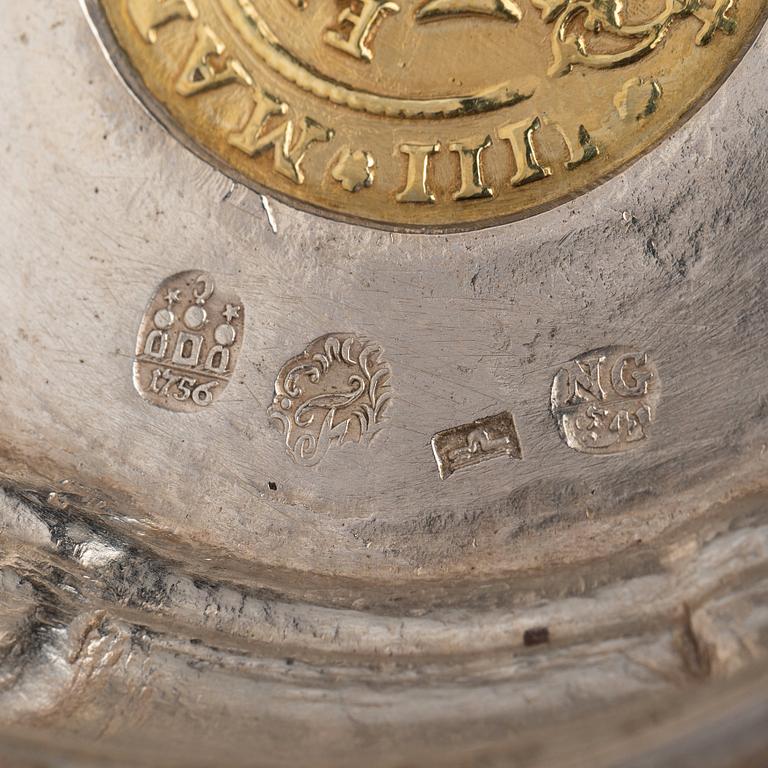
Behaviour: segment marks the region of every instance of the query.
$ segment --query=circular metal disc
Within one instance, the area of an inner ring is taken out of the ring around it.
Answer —
[[[115,65],[142,103],[181,141],[236,180],[298,206],[338,218],[405,231],[466,230],[504,222],[539,212],[596,186],[655,145],[707,98],[734,66],[760,27],[765,10],[761,0],[669,0],[665,2],[608,3],[574,0],[358,0],[342,3],[235,0],[84,0],[95,27]]]

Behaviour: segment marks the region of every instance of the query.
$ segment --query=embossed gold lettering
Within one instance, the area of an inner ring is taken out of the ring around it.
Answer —
[[[406,177],[406,183],[404,189],[396,195],[396,201],[403,203],[435,203],[435,197],[428,187],[428,170],[430,157],[440,151],[441,146],[438,142],[431,144],[402,143],[398,150],[408,156],[408,165]]]
[[[481,155],[484,150],[491,146],[491,137],[487,135],[483,137],[474,137],[465,141],[450,143],[449,150],[458,154],[461,179],[461,187],[452,197],[457,201],[491,198],[495,191],[484,183],[481,164]]]
[[[240,62],[225,54],[225,46],[214,32],[208,26],[200,25],[196,32],[196,41],[176,85],[176,92],[183,96],[189,96],[239,80],[250,85],[252,80]]]
[[[510,182],[515,186],[519,186],[542,179],[551,175],[551,168],[540,165],[537,159],[533,138],[535,132],[541,129],[541,119],[537,116],[532,120],[528,119],[514,123],[510,123],[500,127],[497,132],[500,138],[509,141],[516,167],[516,171]]]
[[[561,135],[565,142],[569,153],[569,159],[564,163],[566,170],[573,170],[583,164],[595,158],[599,155],[599,149],[593,142],[589,134],[583,125],[578,125],[570,124],[566,127],[559,124],[555,124],[556,128]]]
[[[322,37],[326,43],[356,58],[368,61],[372,61],[373,55],[369,45],[376,26],[386,12],[397,13],[400,9],[398,5],[390,0],[355,0],[353,4],[342,10],[337,19],[340,30],[328,29]]]
[[[654,146],[712,93],[747,47],[764,20],[765,0],[482,0],[81,0],[115,64],[146,105],[163,120],[172,115],[177,137],[245,185],[336,217],[404,231],[470,230],[522,218],[584,193]],[[613,393],[611,359],[602,370],[602,385]],[[168,363],[177,338],[169,331]]]
[[[298,184],[302,184],[304,180],[301,164],[310,145],[317,142],[328,142],[333,136],[333,131],[321,125],[310,117],[304,117],[297,137],[294,119],[287,119],[272,130],[266,130],[269,119],[287,114],[288,108],[285,103],[259,89],[254,89],[254,107],[242,130],[229,134],[228,143],[253,157],[269,149],[274,149],[274,167],[277,172]]]
[[[136,28],[146,41],[153,44],[157,41],[157,29],[170,21],[178,19],[197,19],[198,11],[193,0],[128,0],[127,7],[128,13]]]

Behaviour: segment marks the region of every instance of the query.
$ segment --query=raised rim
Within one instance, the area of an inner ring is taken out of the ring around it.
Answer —
[[[85,16],[104,54],[114,71],[146,113],[188,150],[235,183],[300,211],[318,216],[326,220],[402,234],[439,235],[474,232],[495,228],[534,217],[588,194],[618,176],[677,132],[710,101],[712,97],[736,69],[754,43],[768,19],[768,3],[764,4],[761,15],[732,62],[694,104],[681,114],[675,127],[661,136],[636,155],[628,159],[605,176],[601,176],[584,189],[577,190],[535,207],[497,219],[451,225],[416,225],[400,224],[348,215],[301,200],[261,185],[230,167],[213,153],[191,138],[178,122],[145,85],[142,78],[119,44],[103,10],[100,0],[79,0]]]

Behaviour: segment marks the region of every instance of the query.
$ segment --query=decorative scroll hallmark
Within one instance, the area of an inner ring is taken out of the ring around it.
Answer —
[[[497,414],[439,432],[432,437],[432,446],[441,479],[445,479],[457,470],[494,458],[504,456],[516,459],[522,459],[522,452],[513,416],[508,411]]]
[[[689,16],[695,16],[702,24],[695,37],[695,45],[702,46],[708,44],[718,29],[730,35],[735,29],[735,21],[727,15],[734,6],[734,0],[715,0],[710,7],[700,0],[666,0],[664,8],[651,18],[643,22],[627,21],[625,17],[625,0],[531,0],[546,22],[556,22],[550,38],[554,60],[549,70],[549,76],[561,76],[569,73],[575,64],[597,69],[613,68],[634,62],[652,52],[662,41],[674,19]],[[618,51],[600,44],[591,46],[600,35],[611,37]]]
[[[585,453],[607,454],[623,452],[635,447],[646,438],[655,413],[660,392],[658,375],[647,354],[627,347],[609,347],[588,352],[572,361],[555,375],[551,395],[551,408],[562,436],[569,447]]]
[[[298,465],[313,466],[320,462],[333,444],[342,446],[348,443],[368,444],[381,429],[387,405],[391,397],[390,388],[391,368],[381,358],[382,348],[347,333],[337,333],[323,336],[311,342],[304,352],[285,363],[277,376],[273,403],[268,410],[269,416],[281,422],[287,453]]]
[[[162,282],[147,307],[138,333],[133,372],[134,386],[141,396],[150,403],[173,411],[192,412],[211,405],[231,379],[242,341],[244,322],[244,311],[239,299],[231,295],[222,296],[216,293],[215,282],[210,274],[197,270],[178,273]]]

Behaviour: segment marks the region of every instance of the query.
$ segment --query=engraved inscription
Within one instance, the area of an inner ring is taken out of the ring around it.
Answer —
[[[573,360],[555,375],[551,395],[551,408],[562,436],[568,446],[582,452],[601,454],[619,453],[635,447],[647,437],[655,414],[660,392],[660,385],[657,372],[647,352],[625,347],[608,347],[586,353]]]
[[[243,336],[244,314],[242,305],[236,296],[218,293],[213,276],[203,271],[185,271],[169,277],[161,284],[147,307],[138,334],[133,371],[134,386],[143,398],[154,405],[176,411],[193,412],[211,405],[220,395],[232,376]]]
[[[434,435],[432,439],[432,447],[441,478],[445,479],[457,470],[494,458],[505,456],[509,458],[522,459],[522,451],[513,416],[506,411],[498,414],[480,419],[470,423],[445,430]]]
[[[280,422],[288,455],[299,465],[312,466],[320,462],[332,445],[368,444],[383,426],[386,409],[391,397],[391,368],[382,358],[382,351],[379,346],[346,332],[323,336],[311,342],[304,352],[285,363],[276,378],[274,400],[267,413],[270,417]]]

